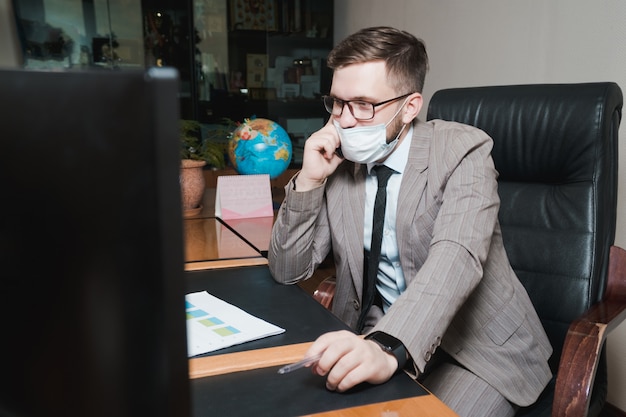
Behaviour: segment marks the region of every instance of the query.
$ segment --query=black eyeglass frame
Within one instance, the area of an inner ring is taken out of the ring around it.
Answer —
[[[413,93],[412,91],[411,93],[407,93],[397,97],[386,100],[376,103],[369,103],[364,100],[344,100],[328,95],[322,96],[322,100],[325,108],[329,114],[339,117],[343,114],[343,111],[346,105],[347,105],[351,114],[355,120],[364,121],[374,119],[376,111],[376,107],[401,99],[407,97]],[[360,102],[370,104],[372,107],[372,116],[368,118],[359,118],[354,115],[353,109],[350,102]],[[339,114],[334,114],[333,111],[335,103],[341,103],[341,110]],[[332,107],[329,108],[326,101],[328,99],[332,99]]]

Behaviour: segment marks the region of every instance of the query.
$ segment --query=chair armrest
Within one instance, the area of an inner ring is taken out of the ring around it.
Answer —
[[[570,325],[564,343],[556,381],[552,415],[562,417],[587,416],[593,384],[599,360],[600,353],[609,332],[615,328],[626,319],[626,250],[612,245],[610,252],[607,287],[604,299],[600,302],[595,304],[579,318]]]
[[[335,291],[336,285],[336,281],[335,276],[331,276],[324,279],[318,286],[313,295],[314,299],[324,306],[326,309],[331,309]]]

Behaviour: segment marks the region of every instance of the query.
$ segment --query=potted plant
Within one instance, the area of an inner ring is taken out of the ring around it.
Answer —
[[[194,120],[180,119],[180,140],[181,146],[180,151],[181,165],[180,182],[184,217],[189,217],[199,214],[202,209],[201,203],[205,187],[205,179],[203,171],[205,166],[215,169],[223,169],[226,165],[225,154],[229,137],[236,125],[231,119],[223,119],[220,124],[212,126],[208,131],[206,137],[202,138],[202,125]]]

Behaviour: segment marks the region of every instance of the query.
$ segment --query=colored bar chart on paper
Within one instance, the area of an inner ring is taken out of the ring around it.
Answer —
[[[187,340],[189,358],[190,357],[224,348],[249,341],[283,333],[285,330],[250,314],[206,292],[205,291],[185,295],[186,296]]]

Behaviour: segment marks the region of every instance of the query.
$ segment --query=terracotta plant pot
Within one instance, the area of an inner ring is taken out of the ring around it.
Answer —
[[[203,168],[206,162],[197,160],[181,159],[180,181],[183,217],[191,217],[200,213],[203,208],[201,204],[205,188],[205,180],[203,172]]]

